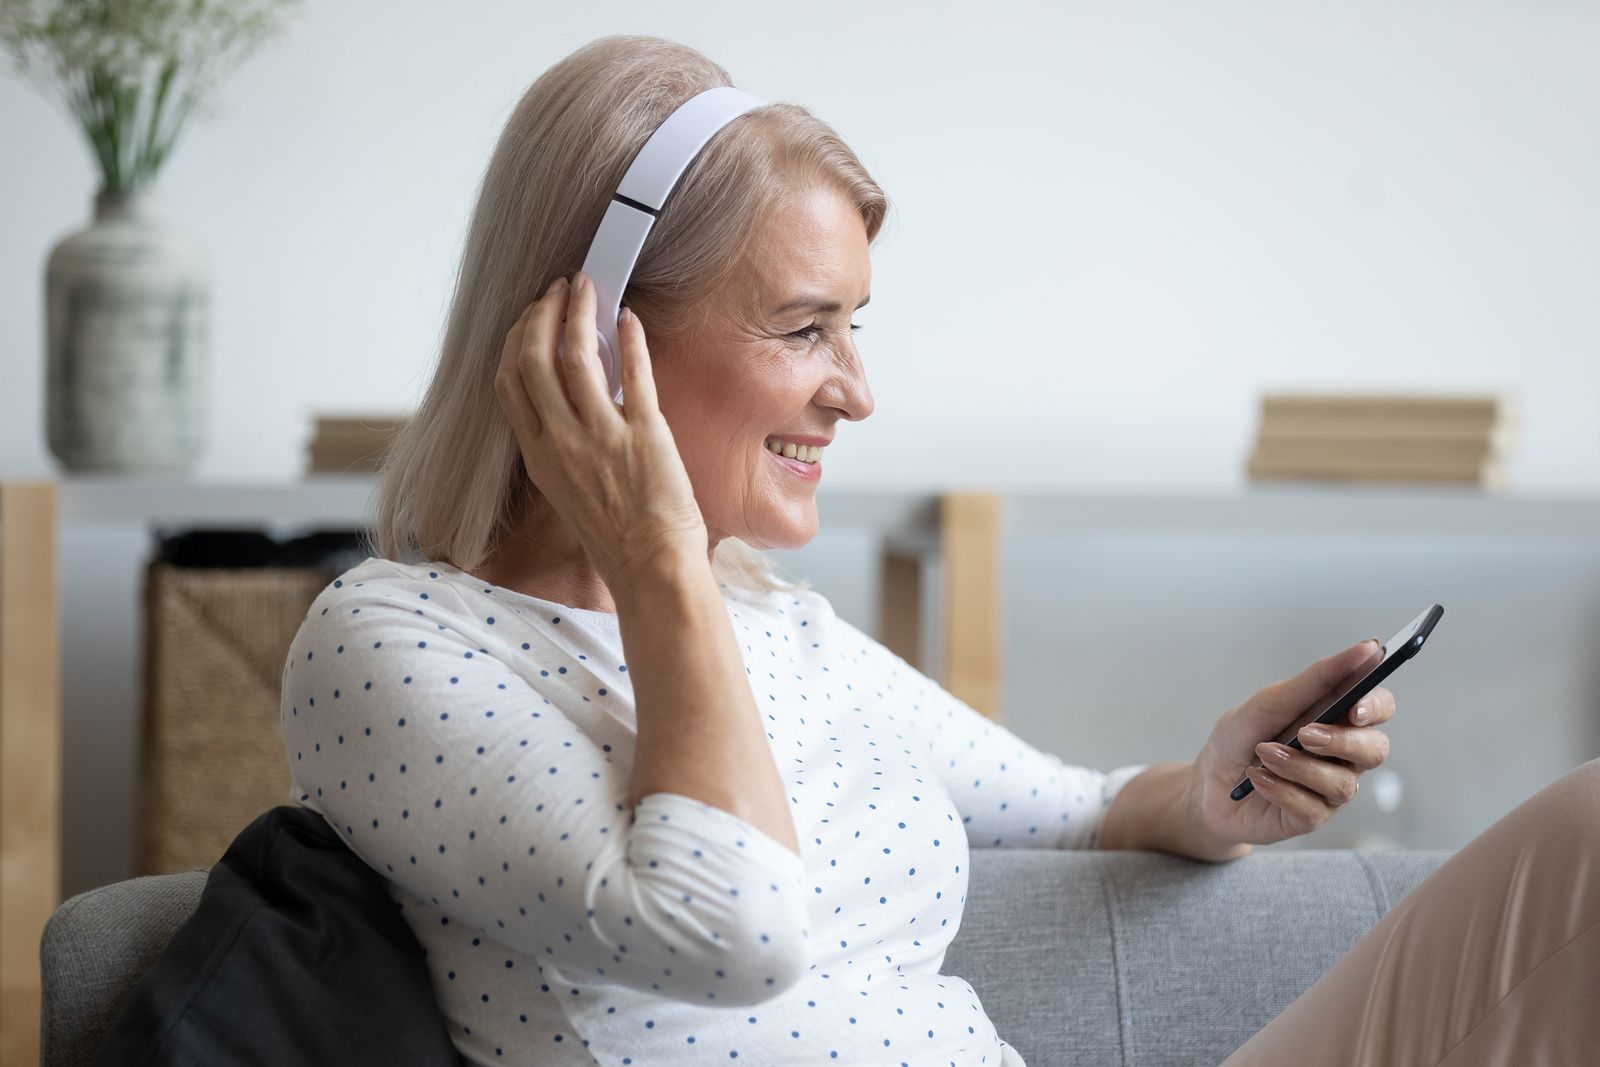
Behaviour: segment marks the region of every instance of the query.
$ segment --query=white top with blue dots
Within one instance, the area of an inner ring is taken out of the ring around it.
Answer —
[[[977,712],[840,617],[820,593],[722,591],[772,752],[790,798],[802,857],[733,814],[680,794],[656,793],[626,807],[635,736],[634,702],[616,615],[568,607],[491,585],[444,563],[403,564],[371,556],[320,592],[294,639],[282,676],[282,724],[295,802],[315,810],[379,873],[420,941],[453,1042],[469,1063],[541,1065],[814,1064],[1023,1067],[1023,1058],[997,1034],[968,981],[938,972],[961,919],[970,847],[1092,848],[1110,799],[1144,764],[1105,772],[1063,764]]]

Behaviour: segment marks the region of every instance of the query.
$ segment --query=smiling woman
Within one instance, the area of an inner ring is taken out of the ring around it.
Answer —
[[[938,972],[965,902],[969,836],[988,846],[1092,847],[1110,802],[1141,766],[1102,774],[1031,748],[835,615],[824,597],[777,576],[760,549],[803,546],[816,534],[821,455],[842,422],[866,419],[874,409],[851,317],[870,301],[871,250],[888,200],[836,133],[796,103],[762,105],[721,126],[680,177],[641,249],[616,327],[623,405],[613,403],[595,343],[596,291],[579,264],[622,173],[667,115],[729,75],[694,50],[654,38],[611,37],[582,48],[539,77],[513,112],[484,176],[434,381],[383,463],[375,555],[327,587],[298,632],[285,669],[282,718],[297,802],[318,812],[387,883],[423,947],[455,1047],[472,1063],[670,1064],[688,1055],[769,1064],[912,1062],[1021,1066],[965,980]]]

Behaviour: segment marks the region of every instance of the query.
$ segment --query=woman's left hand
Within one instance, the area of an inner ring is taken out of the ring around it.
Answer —
[[[1220,718],[1195,762],[1186,803],[1200,833],[1213,842],[1265,844],[1313,831],[1356,795],[1360,774],[1383,763],[1389,752],[1388,735],[1374,727],[1388,721],[1395,712],[1394,694],[1379,686],[1361,698],[1349,714],[1349,723],[1307,725],[1297,735],[1305,752],[1262,739],[1275,737],[1315,705],[1324,706],[1361,677],[1381,658],[1382,648],[1374,641],[1366,641],[1317,662],[1296,676],[1269,686]],[[1248,773],[1254,790],[1239,802],[1229,798],[1232,789]],[[1258,758],[1264,767],[1249,767]]]

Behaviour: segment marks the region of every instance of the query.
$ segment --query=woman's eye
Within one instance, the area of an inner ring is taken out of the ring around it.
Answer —
[[[801,339],[809,342],[815,339],[819,331],[818,324],[814,323],[790,333],[787,336]],[[858,331],[862,329],[861,325],[853,323],[849,325],[852,332]]]

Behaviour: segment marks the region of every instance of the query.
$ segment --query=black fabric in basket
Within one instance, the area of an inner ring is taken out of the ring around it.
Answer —
[[[95,1060],[95,1067],[138,1065],[394,1065],[459,1067],[420,947],[396,903],[385,892],[382,877],[352,852],[316,811],[283,804],[260,815],[236,837],[211,871],[196,909],[134,989]]]
[[[260,530],[185,529],[178,532],[159,535],[155,561],[185,568],[321,567],[336,575],[365,558],[367,554],[359,533],[354,531],[320,531],[284,540],[277,539]]]

